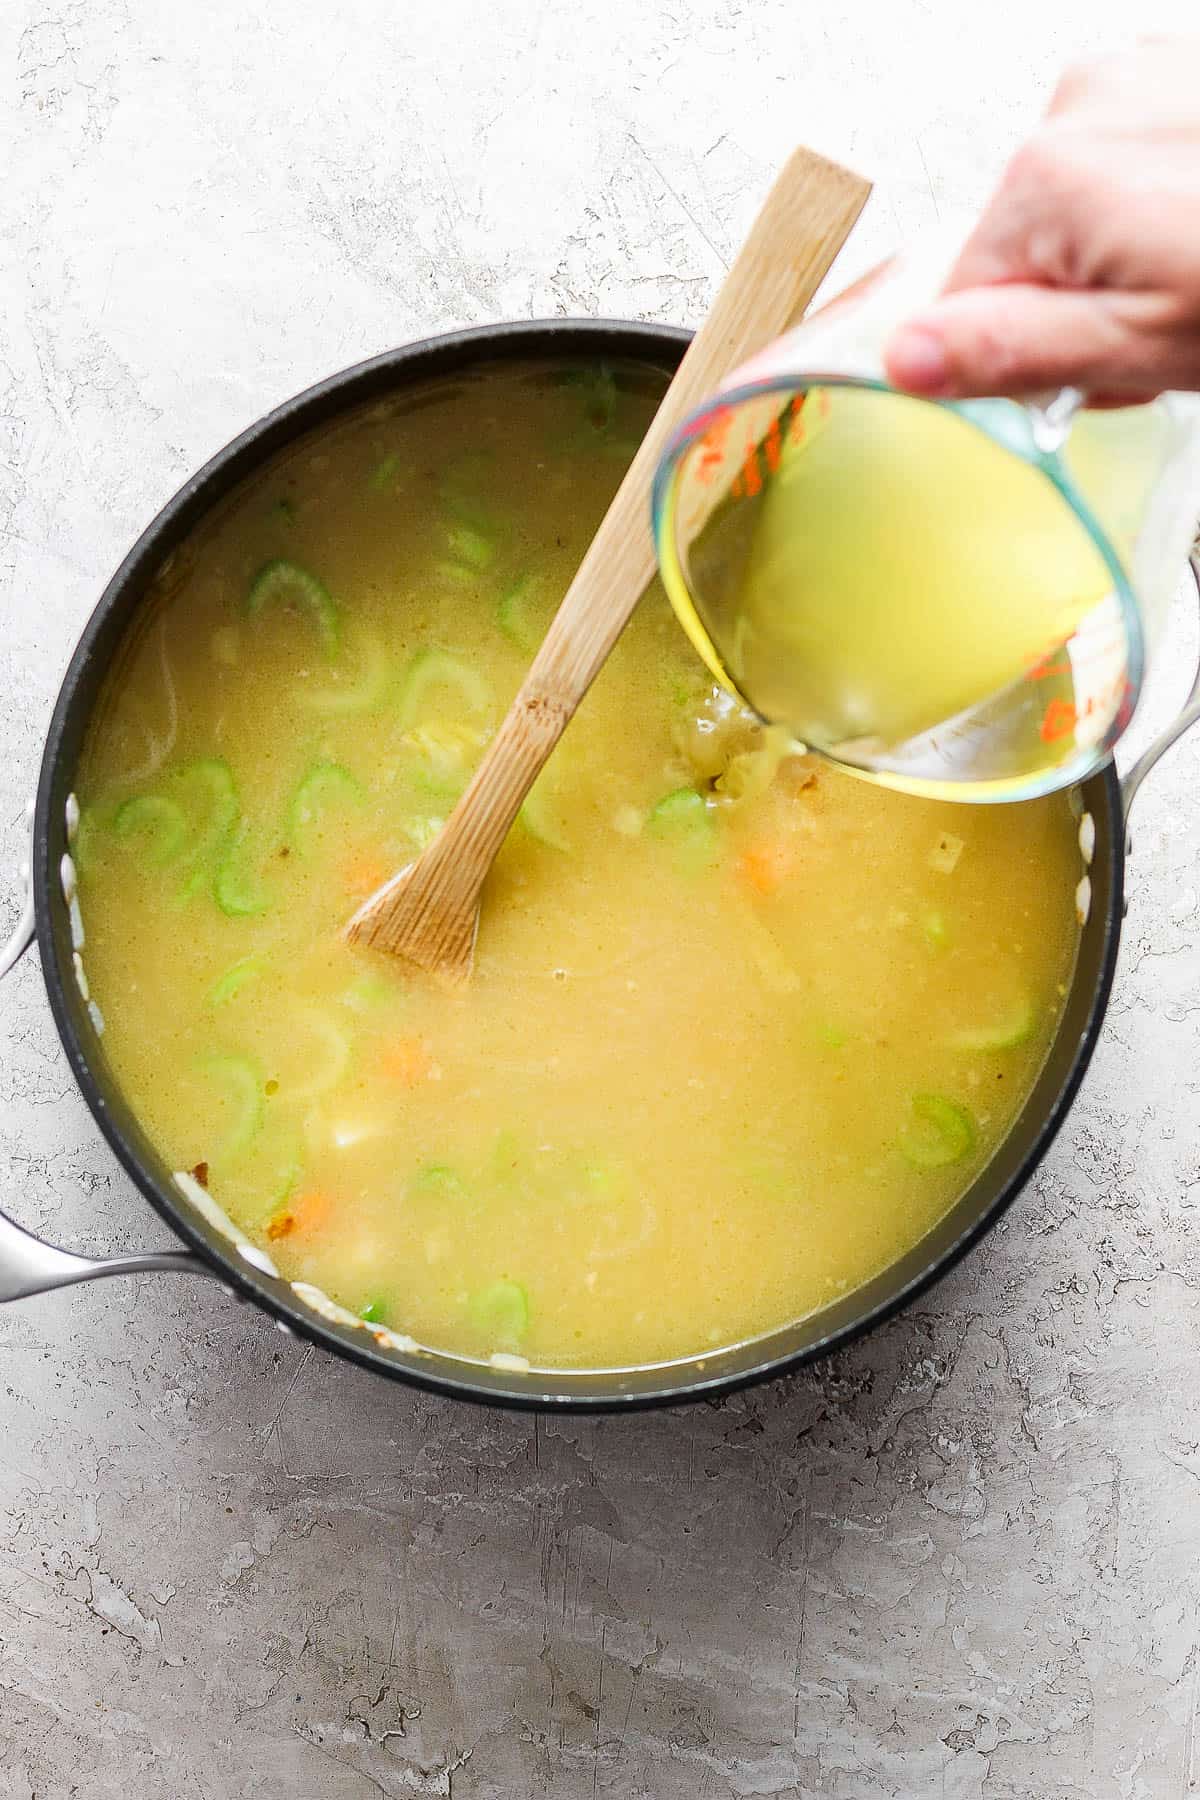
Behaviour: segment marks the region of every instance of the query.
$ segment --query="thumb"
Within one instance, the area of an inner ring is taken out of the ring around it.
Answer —
[[[932,398],[1028,394],[1068,385],[1112,395],[1156,393],[1166,387],[1200,385],[1200,332],[1167,329],[1162,304],[1152,296],[1112,290],[1071,290],[1014,283],[961,290],[942,298],[896,331],[885,349],[885,373],[894,386]]]

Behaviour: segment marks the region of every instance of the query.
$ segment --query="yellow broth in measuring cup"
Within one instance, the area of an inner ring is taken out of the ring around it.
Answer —
[[[1008,1130],[1046,1055],[1073,966],[1078,848],[1066,798],[973,810],[889,794],[797,754],[717,690],[653,588],[526,806],[489,883],[472,985],[452,998],[410,970],[345,945],[346,916],[436,833],[495,729],[658,401],[663,377],[643,367],[506,366],[360,413],[285,452],[201,524],[167,569],[110,678],[80,768],[79,891],[86,928],[85,971],[111,1070],[153,1141],[291,1278],[315,1284],[348,1309],[434,1349],[575,1370],[644,1365],[731,1345],[816,1311],[899,1258],[954,1204]]]
[[[1144,656],[1125,573],[1169,435],[1168,421],[1150,408],[1077,415],[1056,459],[1039,456],[1028,411],[1002,399],[939,407],[867,382],[734,392],[692,423],[659,474],[658,542],[669,593],[699,649],[760,713],[841,762],[917,791],[963,798],[1007,798],[1065,785],[1111,745],[1131,713]]]

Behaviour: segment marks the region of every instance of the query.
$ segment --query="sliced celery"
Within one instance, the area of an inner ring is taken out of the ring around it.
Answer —
[[[459,521],[448,532],[448,549],[453,560],[475,571],[481,571],[489,567],[495,559],[497,548],[495,538],[471,524]]]
[[[382,492],[393,484],[403,465],[400,455],[395,452],[387,453],[375,466],[368,479],[368,487],[371,492],[376,493]]]
[[[448,1199],[460,1200],[467,1196],[465,1184],[455,1170],[446,1164],[429,1164],[420,1169],[413,1177],[410,1185],[414,1193],[435,1195]]]
[[[420,852],[431,844],[443,828],[445,823],[445,817],[430,815],[412,815],[406,819],[403,828],[406,835]]]
[[[924,915],[921,922],[923,936],[929,948],[935,951],[941,951],[948,946],[950,934],[945,917],[940,909],[930,909]]]
[[[526,1335],[529,1324],[529,1303],[526,1291],[520,1284],[503,1278],[471,1296],[468,1306],[471,1321],[486,1337],[488,1342],[503,1350],[518,1350]]]
[[[466,588],[476,587],[479,580],[479,573],[470,566],[444,557],[433,564],[433,572],[438,578],[455,586]]]
[[[248,871],[246,854],[250,836],[249,828],[244,825],[231,842],[216,871],[214,883],[214,896],[220,909],[230,917],[254,916],[268,910],[272,899],[261,882]]]
[[[711,821],[705,799],[696,789],[684,787],[673,791],[664,797],[652,808],[647,821],[647,829],[659,835],[682,830],[711,830]]]
[[[374,633],[361,626],[355,628],[349,647],[351,654],[332,671],[332,678],[327,685],[314,687],[304,681],[292,689],[293,696],[300,704],[325,716],[344,716],[369,713],[379,708],[385,701],[392,674],[391,663],[382,640]]]
[[[475,716],[485,715],[491,704],[491,690],[483,676],[474,668],[447,652],[431,648],[416,652],[402,678],[399,703],[401,726],[407,728],[415,724],[439,692],[453,710],[455,704]]]
[[[135,837],[143,841],[146,861],[153,866],[163,866],[179,855],[188,835],[187,820],[182,808],[172,800],[157,794],[142,794],[129,799],[118,808],[114,818],[114,830],[119,837],[126,839]]]
[[[484,532],[496,529],[497,521],[494,511],[481,497],[481,490],[487,487],[492,475],[494,464],[494,452],[479,449],[462,452],[449,463],[439,485],[438,494],[444,508],[451,516]]]
[[[536,781],[517,815],[528,832],[538,842],[561,853],[570,853],[572,847],[554,803],[555,789],[551,770],[546,770]]]
[[[255,576],[246,598],[246,610],[252,617],[261,614],[267,607],[290,604],[308,613],[315,624],[324,653],[330,658],[336,654],[339,642],[340,624],[338,609],[328,589],[321,580],[299,565],[286,559],[279,558],[269,561]]]
[[[451,721],[430,721],[405,732],[403,743],[421,755],[429,780],[422,783],[431,792],[458,794],[486,738],[482,729]]]
[[[330,811],[360,807],[366,799],[365,790],[353,775],[341,765],[333,762],[320,761],[311,768],[297,787],[289,806],[287,826],[289,843],[303,856],[311,856],[319,839],[324,818]]]
[[[386,1318],[386,1308],[385,1303],[378,1299],[374,1299],[360,1310],[359,1316],[365,1323],[384,1323]]]
[[[307,1034],[306,1078],[285,1088],[288,1102],[311,1101],[323,1096],[339,1085],[349,1069],[353,1048],[351,1038],[341,1024],[327,1012],[314,1005],[301,1010],[300,1031]]]
[[[246,1152],[261,1129],[264,1118],[264,1089],[259,1069],[249,1057],[233,1054],[212,1054],[203,1059],[202,1067],[211,1080],[224,1091],[229,1111],[230,1123],[212,1159],[218,1165],[233,1162]]]
[[[963,1051],[982,1053],[999,1052],[1018,1047],[1028,1042],[1034,1034],[1036,1023],[1035,1011],[1030,995],[1023,993],[1015,999],[1007,1013],[992,1024],[974,1029],[966,1029],[951,1034],[947,1041],[952,1048]]]
[[[707,866],[714,860],[717,847],[712,810],[699,792],[692,788],[682,788],[665,795],[651,810],[643,827],[646,834],[671,845],[677,856],[687,866],[698,869]]]
[[[548,604],[545,578],[537,574],[527,573],[519,577],[505,592],[498,603],[496,617],[500,628],[515,646],[525,654],[532,655],[540,643],[548,622]]]
[[[357,1012],[370,1012],[396,998],[401,991],[399,984],[367,970],[355,978],[340,996],[342,1004]]]
[[[188,850],[188,861],[192,866],[207,867],[226,846],[238,820],[240,810],[235,781],[230,766],[223,758],[199,758],[177,769],[173,779],[173,789],[191,819],[194,836]]]
[[[974,1121],[965,1107],[940,1095],[924,1093],[913,1096],[910,1105],[910,1117],[901,1130],[898,1146],[909,1162],[920,1169],[936,1169],[958,1162],[974,1148],[976,1137]]]
[[[237,961],[215,981],[208,992],[208,1004],[214,1008],[227,1004],[245,987],[261,975],[265,960],[259,955],[250,955]]]

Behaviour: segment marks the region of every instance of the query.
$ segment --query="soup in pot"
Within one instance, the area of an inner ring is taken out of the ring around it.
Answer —
[[[486,894],[472,982],[461,994],[343,940],[347,916],[435,835],[497,725],[660,397],[664,378],[641,365],[572,369],[531,363],[411,392],[301,440],[207,518],[162,574],[110,677],[80,765],[75,853],[86,938],[83,971],[113,1075],[163,1156],[294,1280],[314,1285],[355,1315],[439,1352],[546,1368],[605,1369],[700,1355],[777,1329],[861,1285],[915,1245],[976,1178],[1026,1098],[1053,1036],[1076,954],[1077,828],[1064,795],[1010,807],[956,807],[883,792],[795,752],[714,689],[655,587],[647,595],[504,845]]]

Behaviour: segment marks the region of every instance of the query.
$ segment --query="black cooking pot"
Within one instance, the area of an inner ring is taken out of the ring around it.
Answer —
[[[236,1237],[203,1193],[184,1194],[113,1083],[76,971],[69,815],[77,761],[106,672],[156,573],[204,514],[276,452],[366,403],[390,399],[421,383],[465,375],[482,365],[519,359],[633,358],[673,373],[690,338],[683,330],[636,324],[568,321],[510,324],[453,334],[390,353],[330,378],[282,407],[244,433],[187,483],[142,536],[105,591],[70,662],[51,721],[33,813],[30,894],[24,918],[0,961],[2,976],[37,936],[52,1011],[75,1078],[102,1131],[136,1185],[189,1249],[93,1262],[41,1243],[0,1213],[0,1302],[104,1275],[155,1269],[211,1275],[294,1331],[376,1372],[458,1397],[517,1406],[619,1409],[700,1397],[783,1372],[845,1343],[900,1308],[952,1266],[999,1218],[1047,1151],[1071,1104],[1096,1042],[1111,988],[1122,916],[1126,811],[1140,778],[1200,709],[1194,690],[1189,707],[1120,785],[1111,765],[1084,784],[1078,798],[1095,843],[1081,888],[1082,932],[1074,979],[1048,1060],[1006,1140],[954,1209],[901,1261],[821,1313],[739,1347],[653,1367],[584,1374],[525,1372],[409,1348],[276,1275],[261,1250]]]

